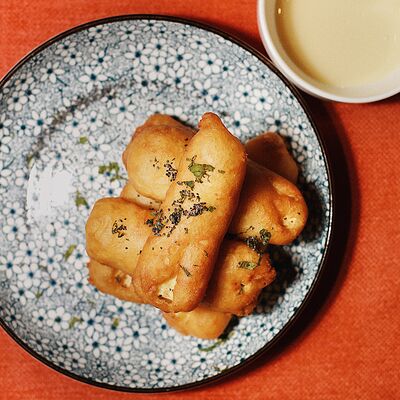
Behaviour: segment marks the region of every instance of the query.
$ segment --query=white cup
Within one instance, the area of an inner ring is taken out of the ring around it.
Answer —
[[[280,41],[276,24],[276,0],[258,0],[257,11],[258,26],[260,35],[268,55],[277,67],[291,82],[304,91],[316,97],[324,99],[350,103],[366,103],[376,101],[390,97],[400,92],[400,73],[395,73],[385,78],[378,82],[366,85],[343,88],[326,84],[318,81],[309,76],[296,65],[289,57]]]

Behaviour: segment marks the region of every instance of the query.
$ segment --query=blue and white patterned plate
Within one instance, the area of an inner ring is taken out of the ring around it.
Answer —
[[[0,200],[2,217],[0,221],[0,316],[3,327],[26,349],[43,362],[68,375],[87,382],[116,389],[137,391],[166,390],[188,387],[213,380],[230,372],[267,349],[280,337],[303,306],[320,273],[330,237],[332,214],[331,188],[327,161],[318,135],[297,94],[264,58],[246,46],[222,34],[188,21],[151,16],[128,16],[99,21],[76,28],[53,39],[29,55],[7,75],[0,85]],[[227,127],[243,141],[266,130],[277,131],[289,140],[292,153],[301,167],[300,185],[310,208],[310,217],[303,235],[291,245],[270,250],[278,272],[277,281],[267,289],[253,314],[238,321],[226,341],[208,341],[181,336],[167,326],[155,308],[120,301],[99,292],[87,282],[84,226],[92,205],[100,197],[118,195],[127,177],[121,162],[121,154],[135,128],[151,114],[158,112],[171,114],[193,127],[205,111],[213,111],[220,115]]]

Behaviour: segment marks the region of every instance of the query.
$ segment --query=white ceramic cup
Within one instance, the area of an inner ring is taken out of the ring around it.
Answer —
[[[381,80],[381,81],[371,84],[346,88],[342,88],[325,84],[314,79],[306,74],[290,59],[281,43],[277,32],[276,21],[276,0],[258,0],[257,16],[259,32],[265,48],[269,56],[277,67],[291,82],[304,91],[314,96],[324,99],[350,103],[366,103],[381,100],[400,93],[400,73],[394,74]]]

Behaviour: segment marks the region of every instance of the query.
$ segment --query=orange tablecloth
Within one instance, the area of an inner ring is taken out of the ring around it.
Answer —
[[[0,335],[0,399],[63,399],[72,400],[91,399],[154,398],[245,399],[394,399],[400,397],[400,347],[398,343],[400,323],[400,207],[400,156],[400,95],[386,101],[368,105],[333,104],[306,97],[319,128],[328,144],[333,167],[336,171],[339,211],[334,251],[330,258],[324,283],[301,321],[283,342],[273,352],[242,372],[213,385],[192,391],[162,395],[141,395],[118,393],[89,386],[72,380],[51,370],[32,358],[1,330]],[[64,0],[1,0],[0,5],[0,76],[4,75],[23,55],[48,38],[77,24],[108,16],[129,13],[157,13],[185,17],[208,23],[228,31],[263,51],[256,24],[256,0],[181,0],[177,1],[121,0]],[[352,207],[349,215],[350,196]]]

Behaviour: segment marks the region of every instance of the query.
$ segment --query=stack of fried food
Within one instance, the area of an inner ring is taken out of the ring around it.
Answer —
[[[136,130],[122,156],[129,178],[119,198],[104,198],[95,203],[86,225],[86,244],[89,257],[89,281],[101,291],[127,301],[150,304],[160,309],[168,323],[180,333],[209,339],[218,337],[224,330],[233,315],[242,316],[250,314],[256,305],[260,292],[274,280],[276,273],[267,254],[267,244],[281,245],[288,244],[300,234],[307,220],[307,208],[302,195],[295,185],[298,169],[280,136],[271,132],[254,138],[244,146],[226,128],[216,114],[206,113],[202,118],[197,132],[166,115],[153,115]]]

